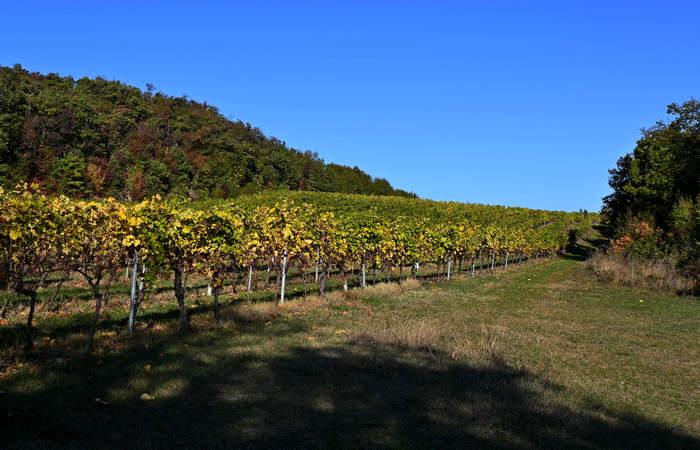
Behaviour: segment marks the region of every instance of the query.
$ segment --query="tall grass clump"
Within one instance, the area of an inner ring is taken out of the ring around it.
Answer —
[[[597,251],[586,262],[586,268],[593,272],[599,279],[616,284],[638,287],[642,287],[672,292],[680,294],[697,294],[699,280],[681,274],[675,261],[670,257],[655,259],[644,259],[622,252],[611,251],[607,252]]]

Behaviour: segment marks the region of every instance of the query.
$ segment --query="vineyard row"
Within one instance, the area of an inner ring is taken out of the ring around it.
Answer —
[[[162,200],[158,196],[134,205],[127,205],[111,199],[101,202],[46,196],[26,189],[9,192],[0,191],[0,236],[3,284],[29,301],[25,345],[32,346],[32,321],[38,292],[51,274],[73,272],[81,275],[89,287],[95,302],[92,336],[99,320],[101,307],[113,283],[129,263],[133,275],[129,326],[131,332],[139,305],[146,299],[147,288],[157,280],[172,278],[182,328],[190,327],[183,279],[190,273],[209,279],[214,302],[214,315],[219,320],[218,297],[227,278],[244,271],[248,273],[248,291],[252,291],[251,278],[254,268],[274,269],[281,277],[281,288],[274,301],[283,302],[287,269],[293,265],[301,274],[305,284],[307,273],[314,271],[321,296],[325,290],[325,274],[335,269],[346,288],[349,272],[362,273],[361,286],[365,287],[366,269],[389,271],[392,267],[411,267],[414,274],[424,262],[444,265],[448,278],[453,261],[471,262],[472,274],[478,257],[490,256],[492,265],[496,256],[520,259],[552,254],[562,249],[594,220],[594,216],[575,213],[533,211],[534,221],[522,208],[517,216],[504,220],[504,210],[482,209],[479,221],[446,214],[446,219],[440,221],[440,206],[433,207],[431,216],[422,217],[415,203],[410,215],[386,214],[376,209],[356,214],[346,214],[283,198],[271,205],[247,206],[234,202],[204,205],[184,200]],[[356,196],[346,195],[344,202],[360,201]]]

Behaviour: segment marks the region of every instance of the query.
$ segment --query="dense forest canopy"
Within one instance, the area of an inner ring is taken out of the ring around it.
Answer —
[[[700,102],[692,99],[680,105],[670,104],[666,112],[672,116],[669,122],[659,122],[651,128],[642,130],[642,135],[633,151],[619,159],[616,168],[610,170],[610,185],[614,192],[605,198],[603,211],[617,230],[619,236],[625,236],[636,241],[637,253],[653,257],[658,256],[662,253],[674,253],[680,263],[695,274],[700,272]]]
[[[248,123],[228,120],[213,106],[183,97],[172,97],[156,91],[150,84],[145,92],[117,81],[83,78],[77,80],[53,74],[30,73],[16,64],[13,68],[0,66],[0,186],[11,187],[23,182],[38,182],[44,191],[78,197],[114,197],[121,200],[134,201],[156,194],[209,198],[226,198],[270,188],[279,189],[384,195],[416,196],[393,188],[386,179],[372,177],[358,168],[326,163],[313,152],[293,149],[274,137],[268,137]]]

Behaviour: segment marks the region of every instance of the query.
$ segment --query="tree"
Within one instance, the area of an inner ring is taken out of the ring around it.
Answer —
[[[700,102],[692,99],[680,105],[669,104],[667,112],[673,119],[668,122],[658,122],[655,126],[644,130],[633,152],[620,158],[615,169],[610,170],[609,183],[614,192],[604,198],[603,211],[617,230],[617,234],[621,236],[642,222],[652,229],[660,230],[661,239],[653,239],[643,245],[633,247],[644,251],[636,252],[647,257],[657,257],[659,253],[675,253],[680,264],[696,275],[700,264],[700,244],[694,218],[700,207],[700,184],[697,177],[700,172]]]
[[[670,224],[670,215],[675,203],[682,198],[695,199],[700,192],[700,184],[697,177],[700,172],[700,102],[691,100],[681,105],[673,104],[669,105],[667,112],[674,117],[669,123],[659,122],[653,127],[642,130],[642,137],[638,142],[633,152],[619,159],[616,168],[611,170],[609,183],[614,192],[604,199],[604,210],[618,227],[624,225],[628,216],[642,218],[667,231]]]
[[[71,153],[56,161],[51,170],[51,179],[57,184],[57,192],[63,194],[70,196],[83,196],[85,192],[84,176],[86,168],[86,163],[82,157],[74,153]]]

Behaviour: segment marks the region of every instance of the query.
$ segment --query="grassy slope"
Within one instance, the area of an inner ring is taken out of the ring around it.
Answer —
[[[572,255],[472,280],[465,275],[449,284],[433,284],[411,289],[385,285],[346,295],[332,294],[325,300],[294,301],[276,312],[270,304],[236,304],[225,309],[226,327],[213,326],[208,313],[194,316],[195,333],[175,335],[169,313],[175,305],[144,312],[146,326],[132,342],[122,336],[122,325],[107,322],[99,353],[86,358],[65,348],[81,339],[65,332],[39,350],[35,359],[7,366],[0,381],[0,435],[13,446],[66,445],[85,447],[128,445],[139,447],[165,446],[202,447],[229,445],[276,446],[405,446],[559,447],[603,448],[608,447],[700,447],[700,311],[697,300],[601,284],[591,279]],[[156,397],[151,401],[139,400],[144,392]],[[52,334],[52,321],[42,331]]]

